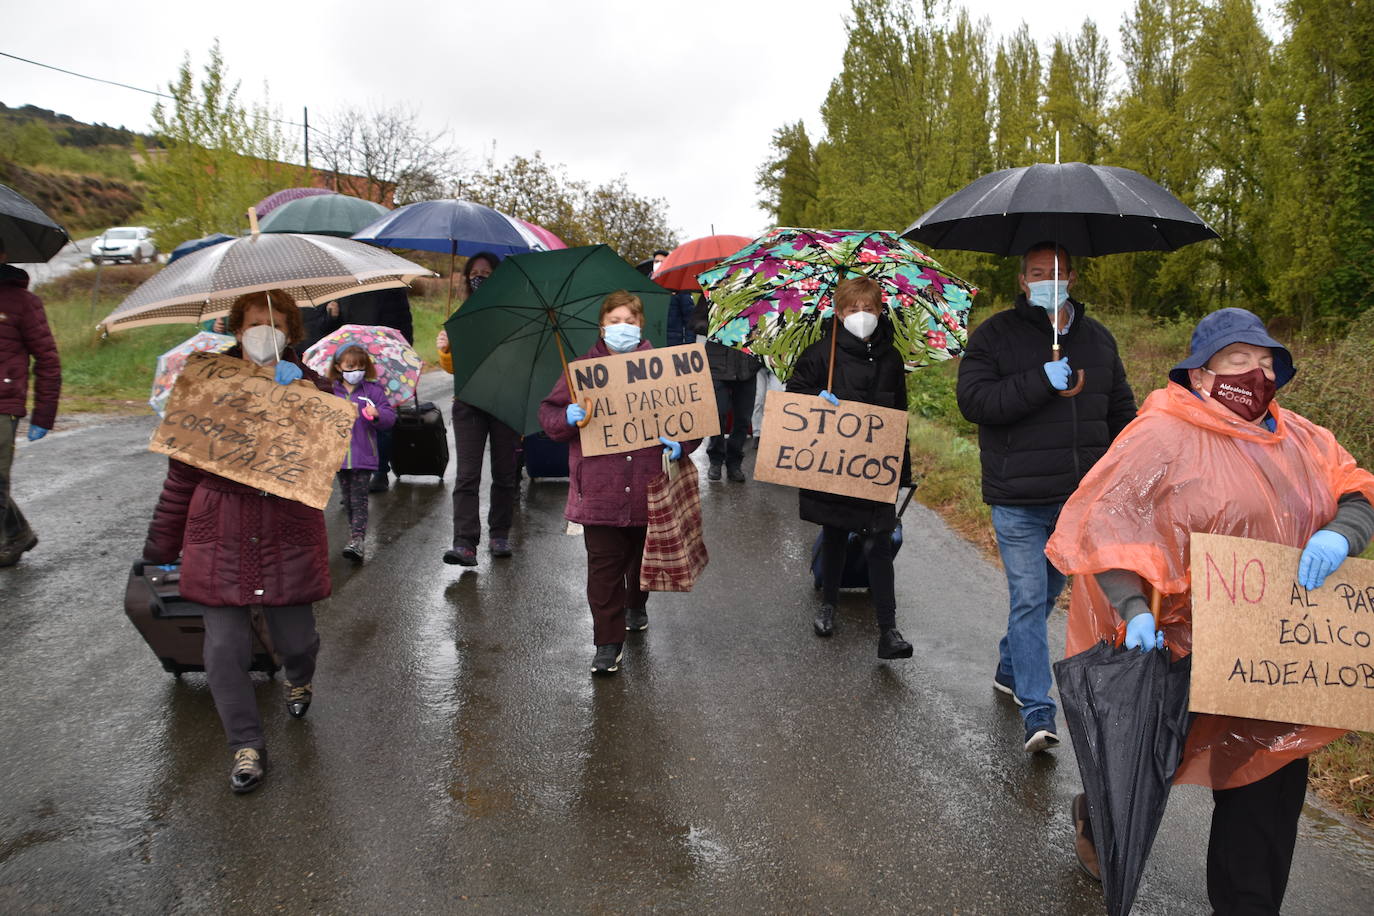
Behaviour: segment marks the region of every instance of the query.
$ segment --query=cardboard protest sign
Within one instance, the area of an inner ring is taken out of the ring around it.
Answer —
[[[222,354],[192,354],[176,382],[161,424],[155,431],[149,449],[226,478],[321,510],[327,505],[334,477],[349,446],[357,411],[349,401],[324,392],[302,380],[283,386],[274,381],[273,370]]]
[[[1308,592],[1296,581],[1301,550],[1250,539],[1195,533],[1191,539],[1191,571],[1193,616],[1193,651],[1190,710],[1266,720],[1374,731],[1374,562],[1349,558],[1318,590]]]
[[[903,411],[844,400],[836,407],[817,396],[769,391],[765,401],[764,418],[754,471],[755,479],[784,485],[891,503],[896,499],[906,445],[907,416]]]
[[[676,441],[702,438],[719,434],[720,427],[714,390],[702,344],[688,344],[575,361],[569,365],[576,389],[575,400],[587,406],[590,421],[579,432],[584,456],[624,453],[657,444],[660,435]]]

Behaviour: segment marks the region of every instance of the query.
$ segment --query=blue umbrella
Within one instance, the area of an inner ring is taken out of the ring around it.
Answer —
[[[168,264],[174,262],[180,258],[205,248],[234,240],[235,236],[219,233],[215,233],[205,237],[186,241],[176,246],[172,251],[168,260]]]

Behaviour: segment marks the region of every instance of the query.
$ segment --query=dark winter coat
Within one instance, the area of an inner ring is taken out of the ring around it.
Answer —
[[[278,606],[307,604],[327,597],[331,591],[326,530],[322,511],[297,502],[280,498],[169,458],[168,474],[148,530],[142,558],[151,563],[170,564],[181,558],[181,593],[189,600],[211,606]],[[328,393],[332,386],[300,362],[294,351],[288,349],[282,357],[301,366],[305,379]],[[240,356],[237,346],[228,355]]]
[[[705,347],[713,381],[745,381],[753,379],[761,367],[761,361],[756,357],[745,353],[738,349],[708,340]],[[693,311],[689,325],[691,332],[695,334],[707,335],[709,321],[709,301],[702,295]]]
[[[893,333],[889,320],[884,315],[867,341],[855,337],[842,324],[838,326],[833,381],[829,390],[839,399],[860,402],[904,411],[908,410],[904,362],[892,343]],[[896,526],[896,511],[891,504],[801,488],[799,492],[800,517],[806,521],[856,532],[889,532]],[[835,323],[827,320],[823,337],[803,351],[785,388],[790,393],[815,395],[826,389],[830,363],[831,339]],[[904,455],[900,486],[909,486],[911,478],[909,451]]]
[[[61,385],[61,369],[57,348],[46,318],[41,299],[27,290],[29,278],[24,270],[0,263],[0,413],[21,417],[27,413],[28,389],[31,360],[34,379],[34,405],[30,423],[51,430],[55,421]]]
[[[582,524],[618,527],[642,527],[648,524],[647,494],[649,483],[662,473],[663,445],[659,443],[628,453],[584,457],[581,449],[579,428],[567,424],[566,409],[571,400],[566,379],[563,375],[541,404],[539,414],[540,425],[551,439],[569,443],[569,490],[565,514],[568,520]],[[612,355],[602,339],[581,358],[588,359]],[[699,446],[701,439],[680,441],[684,458]],[[652,344],[645,339],[637,350],[652,349]]]
[[[349,450],[343,461],[342,469],[356,469],[377,470],[379,463],[377,432],[390,429],[396,421],[396,411],[388,399],[386,391],[378,381],[364,380],[350,393],[342,381],[333,381],[332,393],[354,404],[359,412],[352,431]],[[361,415],[366,403],[363,398],[370,399],[377,412],[376,420],[368,420]]]
[[[359,293],[337,299],[340,312],[339,319],[341,324],[390,327],[400,332],[410,344],[414,343],[413,319],[407,291],[403,288],[387,288]]]
[[[1051,358],[1052,329],[1047,312],[1029,304],[1022,294],[1011,308],[991,316],[974,331],[959,369],[956,399],[965,418],[979,425],[983,500],[993,505],[1049,505],[1064,502],[1118,434],[1136,415],[1136,404],[1111,332],[1088,315],[1083,304],[1073,301],[1074,318],[1067,333],[1060,338],[1061,353],[1074,371],[1084,370],[1086,384],[1079,395],[1067,399],[1051,386],[1043,367]]]
[[[668,308],[666,328],[666,347],[694,343],[696,339],[696,333],[691,326],[692,315],[695,307],[692,293],[681,291],[675,293],[670,299]]]

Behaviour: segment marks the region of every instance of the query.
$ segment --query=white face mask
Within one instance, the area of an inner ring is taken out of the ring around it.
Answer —
[[[349,385],[358,385],[364,378],[367,370],[346,370],[341,373],[344,379]]]
[[[286,346],[286,337],[283,332],[269,325],[259,325],[243,331],[241,339],[243,350],[250,360],[260,365],[269,365],[278,361],[281,350]]]
[[[859,311],[851,314],[843,319],[843,325],[852,335],[860,339],[867,339],[876,329],[878,322],[878,316],[872,313]]]

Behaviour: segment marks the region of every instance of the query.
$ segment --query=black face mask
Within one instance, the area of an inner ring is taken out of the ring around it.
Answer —
[[[482,285],[486,277],[482,275],[473,275],[468,278],[468,283],[470,292],[476,292],[478,288]]]

